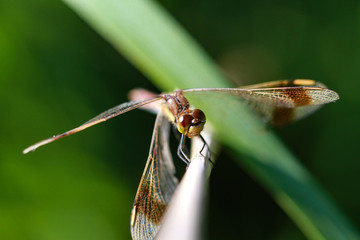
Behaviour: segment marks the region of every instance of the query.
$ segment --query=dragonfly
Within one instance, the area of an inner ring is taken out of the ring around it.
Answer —
[[[74,129],[41,141],[25,149],[24,154],[33,151],[39,147],[73,134],[137,108],[142,108],[162,100],[162,106],[156,117],[148,158],[138,187],[130,217],[131,235],[134,240],[154,239],[161,225],[161,221],[172,196],[178,184],[169,145],[169,129],[172,123],[177,129],[181,136],[177,151],[178,157],[189,165],[190,160],[185,151],[185,139],[199,137],[203,140],[205,148],[206,143],[201,134],[206,122],[206,116],[202,110],[192,108],[188,102],[187,97],[205,94],[222,94],[234,96],[255,111],[264,121],[276,126],[280,126],[302,118],[313,112],[323,105],[338,100],[340,96],[334,91],[329,89],[322,83],[308,79],[297,79],[293,80],[281,80],[234,88],[196,88],[181,90],[177,90],[172,93],[153,95],[144,99],[138,99],[118,105],[100,114]]]

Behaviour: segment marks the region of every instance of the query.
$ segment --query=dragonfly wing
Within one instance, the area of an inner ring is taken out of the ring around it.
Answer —
[[[194,94],[199,95],[203,94],[205,97],[209,97],[213,94],[225,94],[237,97],[243,101],[247,105],[258,113],[265,121],[269,121],[274,125],[283,125],[292,121],[297,120],[313,112],[324,104],[338,100],[339,98],[338,94],[335,92],[326,88],[323,84],[310,80],[299,80],[297,82],[307,84],[304,86],[299,86],[293,83],[297,80],[292,82],[276,81],[268,83],[247,86],[244,88],[204,88],[183,90],[183,95],[188,96]],[[313,82],[313,86],[309,84]],[[305,81],[312,81],[310,82],[303,82]]]
[[[45,145],[54,141],[70,135],[81,131],[92,126],[105,121],[111,118],[115,117],[124,113],[155,101],[159,100],[163,97],[161,96],[157,96],[155,97],[150,99],[127,102],[119,105],[104,112],[98,115],[80,126],[66,132],[41,141],[35,144],[30,146],[23,151],[24,154],[35,150],[39,147]]]
[[[153,239],[157,232],[160,226],[162,217],[177,185],[178,181],[175,175],[175,171],[168,143],[170,123],[167,117],[161,110],[157,117],[154,128],[150,150],[146,165],[137,191],[131,215],[131,234],[133,239],[136,240]]]
[[[271,103],[267,102],[253,101],[244,101],[248,107],[249,106],[252,109],[261,117],[264,122],[268,122],[274,126],[281,126],[300,119],[309,115],[320,108],[322,105],[316,104],[318,105],[308,105],[296,107],[281,107],[275,106]]]
[[[279,80],[271,81],[263,83],[255,84],[251,85],[241,86],[240,88],[245,89],[249,89],[268,88],[273,88],[286,87],[305,86],[319,87],[324,88],[328,88],[323,83],[315,81],[316,80],[306,79],[293,79],[291,80]]]
[[[152,98],[144,100],[145,99],[127,102],[114,107],[102,113],[91,119],[82,125],[80,126],[89,125],[95,123],[102,122],[114,117],[115,117],[131,110],[138,108],[142,106],[153,102],[159,100],[163,98],[162,96],[157,96]]]
[[[275,126],[280,126],[300,119],[312,113],[318,109],[324,104],[339,100],[339,95],[335,92],[326,88],[320,87],[316,86],[299,86],[289,87],[263,88],[251,89],[240,95],[235,91],[233,95],[243,98],[247,104],[259,114],[260,114],[265,121],[270,123]]]

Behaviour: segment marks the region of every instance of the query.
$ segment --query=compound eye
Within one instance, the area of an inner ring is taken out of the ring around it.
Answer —
[[[203,111],[199,109],[195,109],[193,112],[193,117],[199,121],[204,122],[206,119],[205,115]]]
[[[194,118],[190,115],[186,114],[188,115],[182,115],[179,119],[179,123],[182,127],[186,128],[190,126],[192,121],[193,121]]]
[[[178,131],[183,134],[185,134],[188,130],[191,125],[192,122],[194,118],[190,115],[188,114],[184,114],[182,115],[181,115],[177,124],[178,126]]]
[[[196,109],[194,110],[192,115],[194,119],[192,121],[192,125],[197,125],[201,123],[205,123],[206,122],[206,118],[204,112],[199,109]]]

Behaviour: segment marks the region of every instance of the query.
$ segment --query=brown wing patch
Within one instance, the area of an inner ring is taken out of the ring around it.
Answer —
[[[290,122],[294,119],[294,110],[293,108],[275,107],[274,110],[272,118],[271,123],[273,126],[281,126],[286,124]]]
[[[311,96],[309,95],[307,90],[303,88],[285,88],[280,90],[281,93],[285,95],[295,103],[293,104],[297,107],[306,106],[311,104],[312,100]],[[280,107],[274,107],[274,111],[272,116],[271,123],[274,126],[281,126],[286,124],[294,120],[295,118],[295,113],[296,109],[294,108]]]
[[[307,90],[304,88],[285,88],[280,91],[283,93],[287,96],[294,102],[295,106],[303,106],[311,104],[312,100],[311,96],[309,95]]]
[[[132,213],[136,215],[138,211],[145,215],[147,219],[154,223],[154,224],[159,225],[162,217],[166,209],[166,205],[162,202],[157,201],[153,195],[152,197],[152,192],[150,187],[148,183],[144,183],[146,184],[143,184],[138,194],[134,204],[134,208],[136,212]],[[133,225],[135,221],[135,219],[133,219],[131,225]]]
[[[132,238],[135,240],[154,239],[155,236],[161,224],[162,219],[165,212],[166,208],[177,185],[177,180],[175,176],[175,169],[172,160],[169,144],[169,139],[170,124],[164,112],[160,111],[157,116],[155,124],[148,158],[146,164],[135,198],[130,221]]]

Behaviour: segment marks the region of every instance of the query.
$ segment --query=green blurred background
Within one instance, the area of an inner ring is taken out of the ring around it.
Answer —
[[[0,0],[0,104],[1,108],[0,171],[0,239],[130,239],[129,222],[133,199],[145,164],[155,117],[142,111],[134,111],[111,121],[45,147],[28,155],[22,155],[21,151],[34,142],[77,126],[100,112],[127,100],[127,92],[137,86],[160,92],[138,71],[62,2],[43,0]],[[327,106],[312,116],[295,124],[277,130],[278,134],[315,177],[334,201],[356,226],[360,226],[360,189],[359,185],[360,157],[358,146],[360,113],[359,109],[360,43],[359,35],[360,5],[357,1],[252,1],[209,0],[205,1],[163,0],[161,4],[193,35],[219,65],[226,75],[237,85],[289,78],[312,78],[323,82],[340,94],[341,100]],[[233,161],[232,153],[225,149],[221,153],[211,177],[206,230],[207,239],[305,239],[305,237],[263,189]]]

